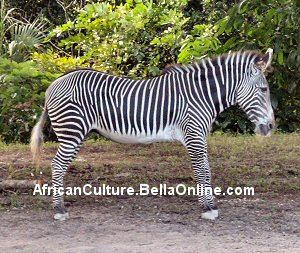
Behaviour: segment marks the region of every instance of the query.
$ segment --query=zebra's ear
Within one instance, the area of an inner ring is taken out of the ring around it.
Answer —
[[[273,49],[269,48],[263,56],[255,63],[258,68],[263,72],[267,71],[266,70],[271,68],[271,64],[273,53]]]

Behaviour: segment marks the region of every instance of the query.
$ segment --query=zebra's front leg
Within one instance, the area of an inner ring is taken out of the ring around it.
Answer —
[[[68,167],[75,157],[80,148],[80,144],[75,148],[71,146],[61,144],[59,148],[55,157],[52,162],[52,173],[53,195],[53,204],[55,212],[54,219],[63,221],[69,218],[69,215],[64,205],[64,177],[66,173]]]
[[[203,211],[201,217],[205,219],[213,220],[218,217],[218,209],[215,203],[213,193],[213,189],[211,185],[211,174],[208,160],[207,145],[206,138],[200,135],[196,135],[190,134],[186,139],[186,146],[192,161],[194,172],[199,194],[198,198],[200,203],[203,208]]]

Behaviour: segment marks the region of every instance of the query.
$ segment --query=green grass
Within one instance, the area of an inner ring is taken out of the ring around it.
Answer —
[[[24,151],[29,149],[29,144],[19,143],[13,143],[7,144],[3,142],[0,141],[0,151],[9,151],[24,150]],[[58,144],[54,142],[47,142],[42,145],[47,148],[56,147],[54,148],[58,147]]]

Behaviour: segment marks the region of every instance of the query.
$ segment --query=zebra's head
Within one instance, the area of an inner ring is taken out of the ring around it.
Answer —
[[[270,135],[272,130],[275,126],[275,121],[270,99],[270,92],[268,83],[264,74],[271,64],[273,51],[270,47],[264,55],[257,55],[254,59],[249,65],[246,71],[244,80],[239,86],[237,90],[237,101],[240,107],[245,111],[251,122],[255,123],[255,133],[261,135],[266,136]]]

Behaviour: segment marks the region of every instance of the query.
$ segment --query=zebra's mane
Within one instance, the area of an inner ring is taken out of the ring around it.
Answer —
[[[232,52],[217,56],[209,57],[208,56],[200,59],[190,64],[179,64],[173,63],[175,64],[169,64],[162,70],[161,75],[162,75],[179,71],[182,71],[190,69],[195,69],[195,67],[201,67],[200,61],[204,61],[204,63],[208,62],[209,59],[215,67],[217,64],[219,57],[221,61],[228,58],[233,56],[245,54],[245,56],[251,55],[256,63],[262,56],[261,52],[260,52],[256,50],[245,50],[247,51],[242,51]]]

